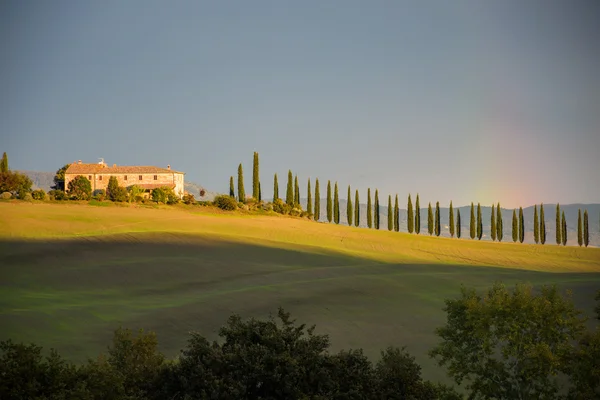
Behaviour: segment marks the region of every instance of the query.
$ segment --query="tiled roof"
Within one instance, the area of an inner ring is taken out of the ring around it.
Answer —
[[[163,187],[167,187],[173,189],[175,189],[175,185],[173,184],[138,184],[134,185],[137,186],[145,190],[150,190]]]
[[[66,174],[98,174],[102,173],[109,174],[144,174],[167,173],[184,173],[170,169],[156,167],[154,166],[120,166],[112,167],[100,164],[83,164],[72,163],[66,171]]]

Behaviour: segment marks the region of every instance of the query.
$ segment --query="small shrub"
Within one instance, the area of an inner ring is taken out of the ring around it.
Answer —
[[[138,201],[138,196],[142,196],[143,199],[143,189],[137,185],[133,185],[128,188],[129,194],[129,201]]]
[[[118,186],[118,187],[112,189],[111,196],[112,200],[116,202],[126,202],[128,198],[127,191],[124,187],[122,187]]]
[[[46,196],[46,192],[43,190],[40,189],[33,191],[31,195],[34,200],[45,200]]]
[[[223,210],[232,211],[237,209],[238,205],[235,199],[229,196],[227,196],[221,195],[214,198],[213,204],[219,208]]]
[[[212,206],[213,204],[213,202],[211,201],[199,201],[198,200],[197,205],[202,206]]]
[[[65,192],[60,190],[52,190],[48,192],[48,194],[52,199],[61,201],[63,200],[67,200],[68,198]]]
[[[136,195],[134,201],[135,199],[135,202],[139,203],[143,203],[145,199],[143,195],[139,194],[140,195]]]
[[[194,195],[190,194],[187,194],[183,196],[183,202],[188,205],[193,204],[195,203],[195,199]]]
[[[285,215],[287,215],[291,212],[292,208],[286,203],[281,200],[282,199],[278,199],[273,203],[272,204],[272,210],[277,213]]]
[[[1,199],[6,200],[10,199],[12,198],[12,194],[9,192],[3,192],[0,196]]]
[[[159,203],[166,203],[167,201],[167,195],[163,188],[157,188],[153,190],[151,195],[153,201]]]
[[[25,193],[21,195],[20,196],[19,198],[24,201],[33,201],[33,198],[31,193]]]
[[[106,191],[103,189],[98,189],[93,192],[93,199],[102,202],[100,201],[104,201],[106,198]]]

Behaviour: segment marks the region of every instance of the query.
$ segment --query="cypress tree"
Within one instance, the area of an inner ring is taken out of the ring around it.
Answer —
[[[496,229],[496,222],[495,207],[493,204],[491,208],[490,234],[492,241],[495,241],[497,232]]]
[[[461,222],[460,209],[457,209],[457,215],[456,230],[456,234],[458,239],[462,238],[461,237]]]
[[[327,188],[327,219],[330,224],[332,221],[333,212],[332,199],[331,188],[330,181],[328,181]]]
[[[289,170],[288,173],[287,187],[286,194],[286,204],[291,207],[293,207],[294,203],[293,179],[293,178],[291,170]]]
[[[230,178],[230,189],[229,193],[230,197],[235,198],[234,182],[234,178],[232,175]]]
[[[497,219],[496,226],[496,233],[497,239],[500,243],[501,242],[503,238],[503,221],[501,211],[500,203],[498,203],[497,206],[497,210],[496,215]]]
[[[564,211],[562,211],[562,219],[561,223],[562,237],[561,236],[563,246],[566,246],[567,240],[567,226]]]
[[[374,206],[374,225],[375,229],[379,230],[380,228],[380,207],[378,194],[378,190],[376,189],[375,193]]]
[[[260,182],[259,180],[259,185],[258,200],[260,203],[262,200],[262,195]]]
[[[320,192],[319,181],[317,177],[315,184],[315,188],[314,213],[314,220],[317,221],[320,219]]]
[[[310,217],[313,213],[312,208],[312,194],[310,178],[308,179],[307,192],[307,212]]]
[[[245,194],[243,178],[243,170],[242,165],[240,162],[238,169],[238,201],[240,202],[244,202],[245,200]]]
[[[453,238],[455,233],[454,220],[454,214],[452,201],[450,202],[449,215],[449,229],[451,237]]]
[[[585,247],[588,247],[589,243],[589,229],[588,218],[588,214],[587,210],[584,211],[583,230],[583,240]]]
[[[433,226],[433,214],[432,210],[431,203],[429,203],[428,210],[428,232],[430,236],[433,234],[434,227]]]
[[[477,210],[477,236],[478,240],[481,240],[483,233],[482,219],[482,215],[481,210],[480,203],[478,203]]]
[[[354,219],[356,228],[357,227],[359,227],[360,223],[360,209],[359,194],[358,190],[356,190],[355,195],[355,214]]]
[[[513,242],[515,242],[516,243],[518,239],[518,222],[516,214],[516,209],[513,210],[512,227],[512,236]]]
[[[440,236],[441,232],[441,228],[440,213],[439,201],[437,202],[436,202],[435,221],[435,234],[436,236]]]
[[[560,208],[558,203],[557,202],[556,211],[556,244],[559,245],[562,243],[561,232],[562,234],[562,227],[560,217]]]
[[[537,205],[535,205],[534,208],[534,240],[537,245],[539,242],[539,220],[537,208]]]
[[[397,193],[395,197],[394,210],[394,231],[399,232],[399,211],[398,196]]]
[[[388,198],[388,230],[391,231],[393,230],[393,212],[391,199],[391,195],[389,195]]]
[[[340,219],[339,198],[337,181],[335,184],[334,191],[334,222],[339,225]]]
[[[475,216],[474,211],[474,206],[472,201],[471,205],[470,218],[470,238],[473,239],[475,238],[476,234]]]
[[[581,209],[579,209],[578,214],[577,232],[578,240],[578,245],[581,247],[583,245],[583,241],[582,222]]]
[[[367,209],[367,224],[368,228],[372,228],[372,211],[371,196],[371,192],[369,187],[368,190]]]
[[[5,173],[9,171],[8,159],[7,154],[8,153],[4,152],[2,158],[0,162],[0,172]]]
[[[351,188],[349,184],[348,188],[347,199],[347,221],[349,226],[353,226],[353,215],[354,211],[352,203],[351,192]]]
[[[279,191],[278,178],[276,172],[274,175],[274,186],[273,203],[275,203],[279,198]]]
[[[407,214],[407,224],[408,232],[412,234],[414,230],[414,219],[413,208],[412,203],[411,196],[410,193],[408,197]]]
[[[539,227],[540,242],[542,245],[545,244],[546,240],[546,232],[545,219],[543,202],[540,207],[540,229]]]
[[[520,243],[523,243],[524,239],[525,232],[524,231],[524,220],[523,211],[522,207],[520,207],[519,212],[519,239]]]
[[[300,194],[298,180],[297,175],[295,175],[294,184],[294,206],[300,206]]]
[[[420,232],[421,225],[420,220],[420,209],[419,194],[417,194],[415,206],[415,233],[418,235]]]
[[[259,173],[259,157],[258,152],[254,152],[253,167],[253,198],[258,199],[259,199],[260,195]]]

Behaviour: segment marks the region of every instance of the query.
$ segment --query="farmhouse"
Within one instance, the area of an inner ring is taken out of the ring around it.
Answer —
[[[184,173],[170,169],[172,168],[168,164],[167,168],[163,168],[152,166],[117,166],[115,163],[111,168],[103,161],[96,163],[84,163],[80,160],[69,165],[65,173],[65,188],[68,188],[69,182],[79,175],[86,177],[91,183],[92,191],[103,189],[106,190],[110,177],[113,176],[117,178],[119,186],[128,187],[135,185],[147,191],[162,187],[168,187],[173,189],[175,193],[181,198],[184,194]]]

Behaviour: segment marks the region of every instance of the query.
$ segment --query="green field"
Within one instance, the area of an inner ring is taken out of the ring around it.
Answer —
[[[151,208],[38,203],[0,202],[0,339],[11,338],[56,348],[71,359],[79,362],[104,350],[117,326],[156,330],[162,350],[171,357],[184,347],[190,330],[199,331],[211,340],[231,313],[264,318],[282,306],[301,322],[317,325],[317,332],[330,334],[334,350],[361,347],[373,358],[387,345],[405,345],[423,367],[426,378],[443,379],[444,372],[433,365],[425,353],[437,341],[432,330],[444,322],[443,299],[456,296],[461,284],[484,289],[498,279],[506,283],[530,282],[536,285],[555,283],[564,289],[572,289],[577,305],[591,313],[594,291],[600,289],[600,249],[483,242],[437,238],[338,226],[285,217],[220,212],[206,207],[167,207]]]

